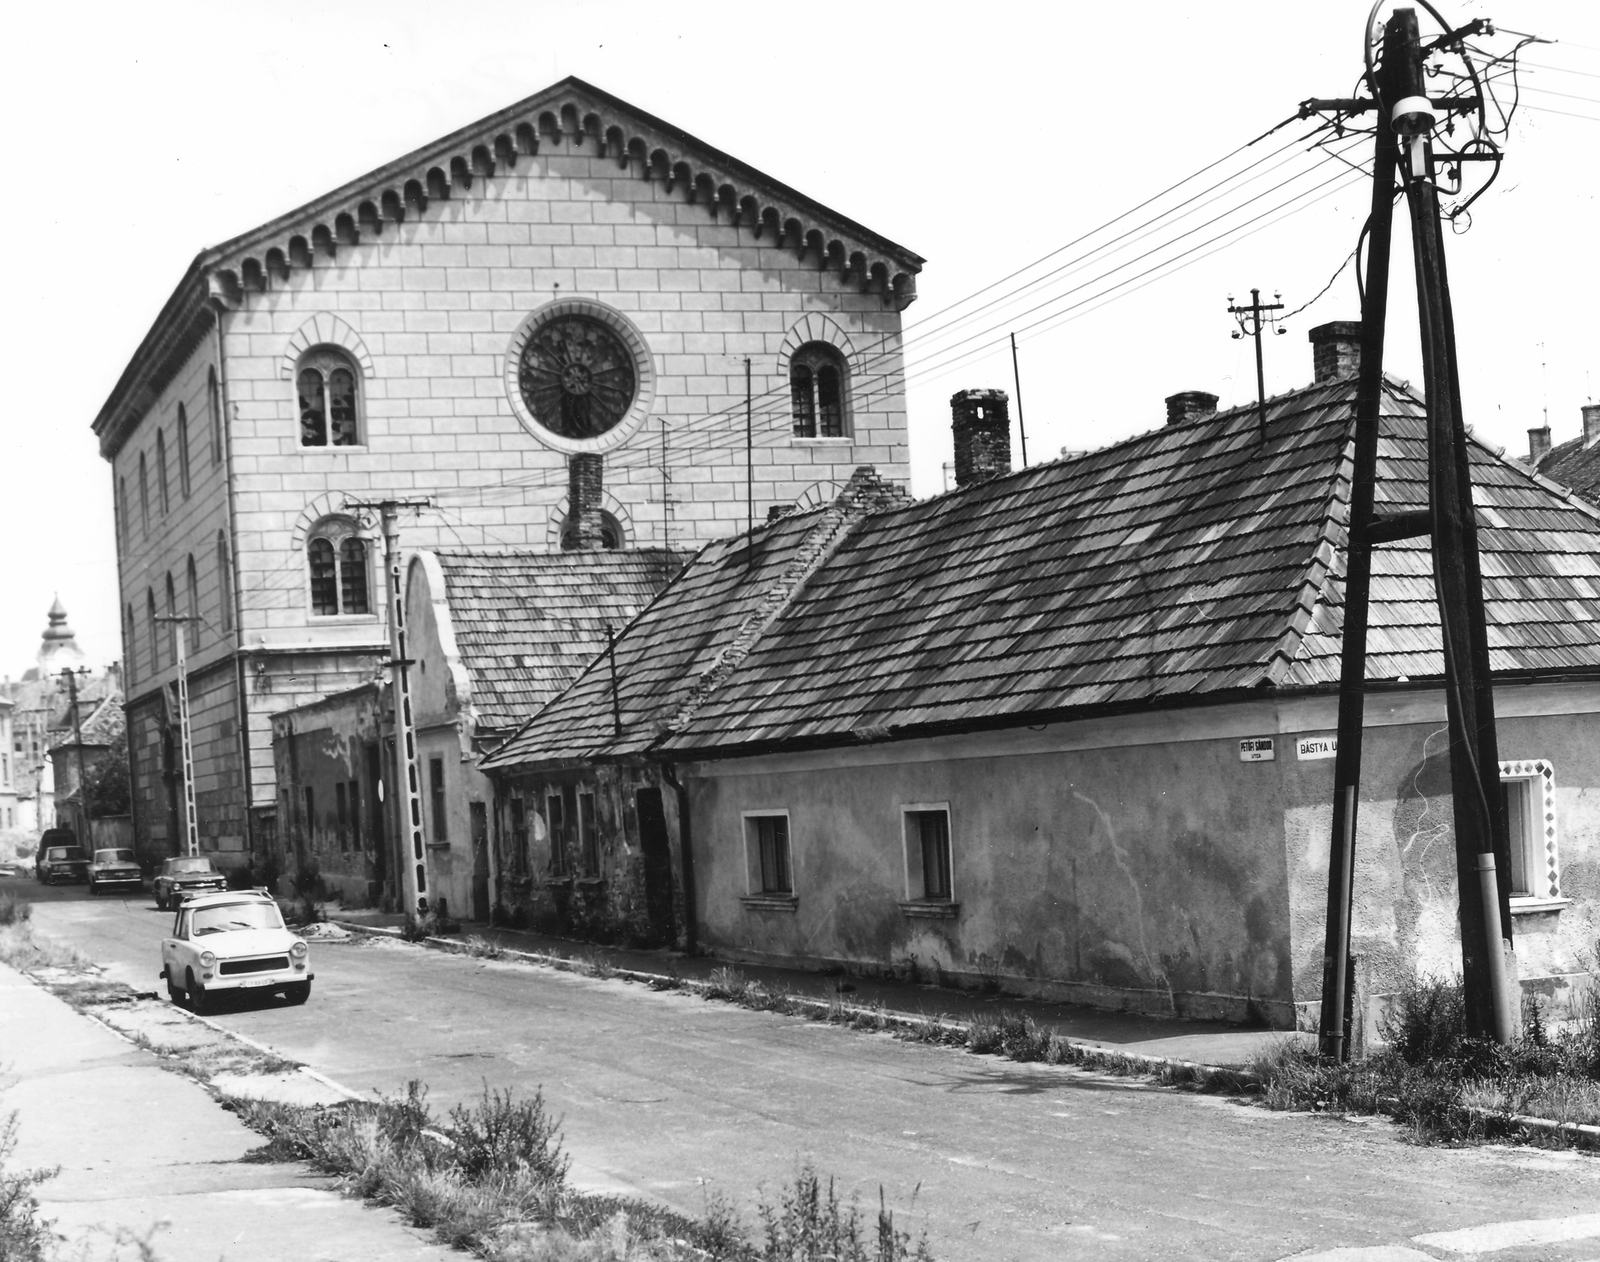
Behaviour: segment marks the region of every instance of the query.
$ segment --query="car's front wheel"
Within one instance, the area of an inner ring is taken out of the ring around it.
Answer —
[[[186,990],[194,1012],[198,1015],[207,1015],[213,1010],[214,1004],[213,997],[208,994],[204,986],[197,982],[191,968],[186,973]]]
[[[311,981],[306,981],[291,984],[285,987],[283,993],[289,1004],[296,1005],[304,1004],[309,998],[311,991]]]
[[[184,991],[175,985],[170,972],[164,972],[169,1001],[175,1004],[181,1004],[186,996]]]

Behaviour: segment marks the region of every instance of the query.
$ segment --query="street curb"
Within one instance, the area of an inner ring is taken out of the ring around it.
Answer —
[[[1155,1075],[1165,1072],[1202,1085],[1219,1079],[1242,1086],[1259,1085],[1258,1079],[1246,1069],[1117,1050],[1066,1035],[1055,1035],[1081,1057],[1073,1067],[1119,1071],[1135,1070]],[[912,1030],[925,1025],[928,1015],[793,995],[785,996],[789,1015],[828,1017],[838,1014],[877,1021],[879,1030],[896,1029]],[[705,999],[723,999],[711,983],[631,969],[610,968],[603,976],[644,984],[658,990],[675,990],[698,994]],[[592,976],[596,975],[585,961],[569,957],[496,946],[499,957]],[[463,941],[431,935],[414,944],[447,953],[472,956],[473,952]],[[335,920],[329,921],[350,932],[397,939],[403,938],[400,929]],[[971,1022],[943,1019],[944,1028],[964,1034],[970,1031]]]

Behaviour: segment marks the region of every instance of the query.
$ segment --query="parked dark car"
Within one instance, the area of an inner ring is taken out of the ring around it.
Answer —
[[[47,853],[50,847],[75,846],[79,843],[76,835],[70,828],[60,827],[53,827],[45,830],[40,839],[34,857],[35,878],[44,881],[43,871]]]
[[[142,889],[142,873],[131,848],[107,848],[96,850],[88,867],[89,892],[93,895],[114,887]]]
[[[41,845],[36,870],[39,881],[45,884],[53,884],[63,881],[74,883],[86,881],[89,863],[88,857],[78,845]]]
[[[175,908],[188,898],[197,894],[219,892],[226,890],[226,878],[216,868],[209,856],[168,857],[152,884],[157,906],[162,909]]]

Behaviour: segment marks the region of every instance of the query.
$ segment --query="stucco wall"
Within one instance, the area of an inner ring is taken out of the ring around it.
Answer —
[[[1333,759],[1298,756],[1298,737],[1332,735],[1337,710],[1332,697],[1219,707],[811,754],[733,760],[691,767],[696,884],[703,939],[713,949],[754,958],[843,964],[1153,1010],[1263,1017],[1286,1026],[1313,1009],[1320,994]],[[1448,976],[1461,968],[1443,698],[1421,690],[1370,699],[1358,839],[1354,947],[1373,995],[1394,990],[1410,969]],[[1523,987],[1563,1003],[1571,985],[1593,966],[1600,911],[1600,690],[1588,684],[1498,689],[1502,759],[1552,761],[1563,906],[1512,914]],[[955,917],[908,916],[902,806],[949,803]],[[788,811],[795,901],[792,910],[749,895],[744,812]],[[1241,762],[1240,739],[1272,738],[1273,761]]]

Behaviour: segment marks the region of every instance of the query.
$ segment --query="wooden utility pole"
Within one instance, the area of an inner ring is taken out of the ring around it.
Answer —
[[[194,786],[191,728],[186,658],[187,622],[198,620],[182,615],[157,616],[156,621],[173,624],[178,701],[185,823],[184,855],[194,857],[200,853],[198,837],[196,802]]]
[[[409,680],[408,636],[404,604],[404,580],[398,523],[399,510],[429,508],[431,501],[425,498],[345,502],[345,510],[378,510],[384,536],[395,736],[395,794],[397,833],[401,851],[400,873],[403,908],[408,916],[422,917],[428,913],[431,887],[430,863],[424,831],[420,768]]]
[[[1252,303],[1248,306],[1236,306],[1230,297],[1228,312],[1234,315],[1241,329],[1232,335],[1236,339],[1245,336],[1253,337],[1255,345],[1255,354],[1258,385],[1258,420],[1260,435],[1264,442],[1266,435],[1266,421],[1262,335],[1266,326],[1275,320],[1269,313],[1284,309],[1282,303],[1264,304],[1260,302],[1260,289],[1251,288]],[[1276,332],[1280,334],[1285,330],[1277,327]]]
[[[1405,112],[1408,102],[1425,101],[1424,57],[1414,9],[1398,9],[1392,21],[1399,24],[1402,52],[1396,72],[1398,98],[1380,103],[1392,111],[1411,221],[1426,394],[1434,570],[1442,633],[1466,1004],[1469,1031],[1509,1043],[1513,1025],[1505,973],[1505,953],[1511,938],[1509,831],[1505,804],[1500,791],[1498,750],[1474,508],[1434,160],[1429,138],[1434,117]]]
[[[1017,406],[1017,419],[1022,461],[1022,466],[1026,469],[1028,462],[1025,426],[1023,416],[1023,410],[1015,333],[1010,333],[1010,341],[1013,363],[1014,389]]]
[[[1432,158],[1427,139],[1432,120],[1394,106],[1423,97],[1422,55],[1415,10],[1399,8],[1386,26],[1381,65],[1371,89],[1378,114],[1359,376],[1356,400],[1352,481],[1320,1033],[1320,1050],[1338,1060],[1348,1056],[1353,871],[1358,810],[1372,547],[1418,536],[1431,536],[1444,654],[1465,987],[1470,1029],[1508,1042],[1512,1019],[1500,942],[1509,939],[1509,841],[1504,805],[1500,797],[1490,673],[1468,462]],[[1430,510],[1381,516],[1373,511],[1395,174],[1402,165],[1412,219],[1427,394]],[[1309,102],[1313,108],[1371,108],[1373,102]]]

